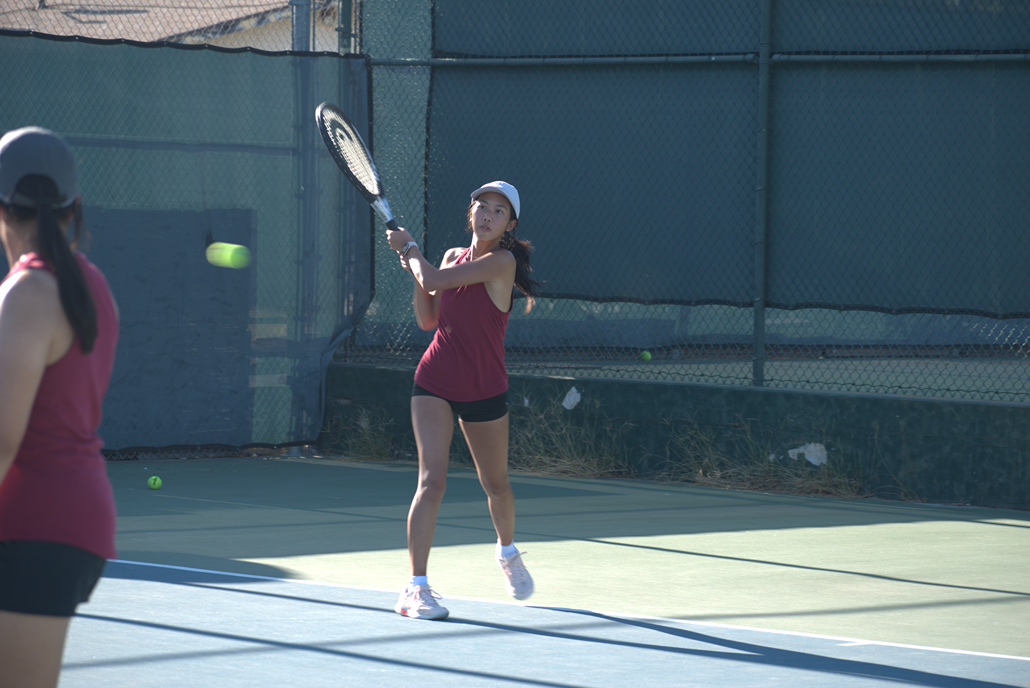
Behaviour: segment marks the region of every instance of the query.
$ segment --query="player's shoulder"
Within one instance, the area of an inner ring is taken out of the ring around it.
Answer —
[[[499,248],[490,254],[497,257],[496,259],[505,262],[509,262],[513,263],[517,261],[514,255],[510,250],[503,248]]]
[[[0,314],[4,315],[4,320],[19,319],[24,317],[39,318],[48,318],[56,314],[61,308],[58,283],[56,277],[45,269],[25,268],[20,270],[7,278],[0,289]]]
[[[58,293],[58,284],[56,276],[48,270],[35,267],[24,267],[8,277],[4,285],[4,292],[17,294],[25,298],[44,298]]]

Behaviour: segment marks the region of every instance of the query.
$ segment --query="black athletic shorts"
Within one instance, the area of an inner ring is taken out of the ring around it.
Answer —
[[[468,402],[457,402],[446,399],[423,388],[416,383],[413,387],[412,396],[430,396],[443,399],[449,403],[455,413],[465,422],[485,422],[500,419],[508,412],[507,403],[507,391],[493,397],[481,400]]]
[[[29,614],[62,617],[72,617],[78,604],[87,602],[105,567],[106,559],[80,548],[60,543],[33,541],[0,541],[0,610]]]

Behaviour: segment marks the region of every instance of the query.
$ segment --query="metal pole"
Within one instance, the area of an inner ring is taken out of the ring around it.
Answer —
[[[753,386],[765,386],[765,320],[767,252],[767,200],[768,146],[770,119],[769,109],[770,89],[772,0],[763,0],[761,7],[761,34],[759,50],[759,86],[757,161],[755,250],[755,269],[754,330]]]
[[[647,65],[754,62],[759,58],[755,53],[741,53],[740,54],[714,55],[668,56],[663,55],[624,57],[547,57],[525,58],[371,58],[372,66],[430,67],[556,67],[579,66],[632,66]],[[359,35],[360,30],[354,35]]]
[[[298,242],[297,247],[297,298],[295,356],[293,380],[301,380],[305,371],[307,348],[317,336],[315,317],[317,311],[316,290],[318,261],[317,244],[318,221],[317,214],[317,186],[315,158],[314,84],[311,58],[303,55],[294,55],[295,127],[298,160],[297,199]],[[311,52],[312,0],[289,0],[292,11],[292,50],[299,53]],[[312,419],[307,418],[305,393],[294,384],[292,391],[292,440],[301,439]]]
[[[338,38],[338,53],[345,54],[356,52],[353,47],[353,40],[354,36],[353,25],[353,4],[352,0],[339,0],[337,9],[338,23],[336,30]]]
[[[313,0],[288,0],[292,9],[291,13],[292,25],[292,50],[306,52],[311,50],[312,1]]]

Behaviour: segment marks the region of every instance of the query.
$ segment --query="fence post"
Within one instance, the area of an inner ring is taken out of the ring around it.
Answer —
[[[356,31],[355,33],[354,10],[354,4],[353,0],[338,0],[337,15],[338,21],[336,30],[338,41],[338,53],[345,54],[360,52],[355,46]]]
[[[297,153],[299,164],[296,196],[298,204],[297,311],[295,315],[297,339],[303,344],[309,343],[316,337],[315,316],[317,311],[318,233],[317,201],[318,189],[317,168],[315,160],[316,133],[314,116],[315,96],[313,66],[310,57],[297,55],[293,58],[295,67],[295,121]],[[308,52],[312,50],[312,0],[289,0],[292,10],[292,50],[296,52]],[[304,398],[294,391],[292,408],[293,432],[306,426]],[[299,374],[302,364],[299,359],[294,365],[295,375]]]
[[[292,9],[291,13],[292,25],[292,51],[311,51],[312,0],[288,0]]]
[[[759,55],[759,88],[757,146],[755,256],[755,292],[753,320],[754,337],[753,346],[753,386],[763,386],[765,379],[765,324],[767,233],[767,188],[770,84],[772,0],[762,0]]]

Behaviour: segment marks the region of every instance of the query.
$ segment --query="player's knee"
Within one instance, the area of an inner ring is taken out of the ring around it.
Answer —
[[[424,475],[420,478],[418,490],[420,498],[433,501],[441,501],[446,489],[446,475],[428,474],[430,475]]]
[[[481,484],[486,494],[492,499],[501,499],[512,495],[512,490],[510,482],[507,475],[489,477],[485,476],[481,478]]]

